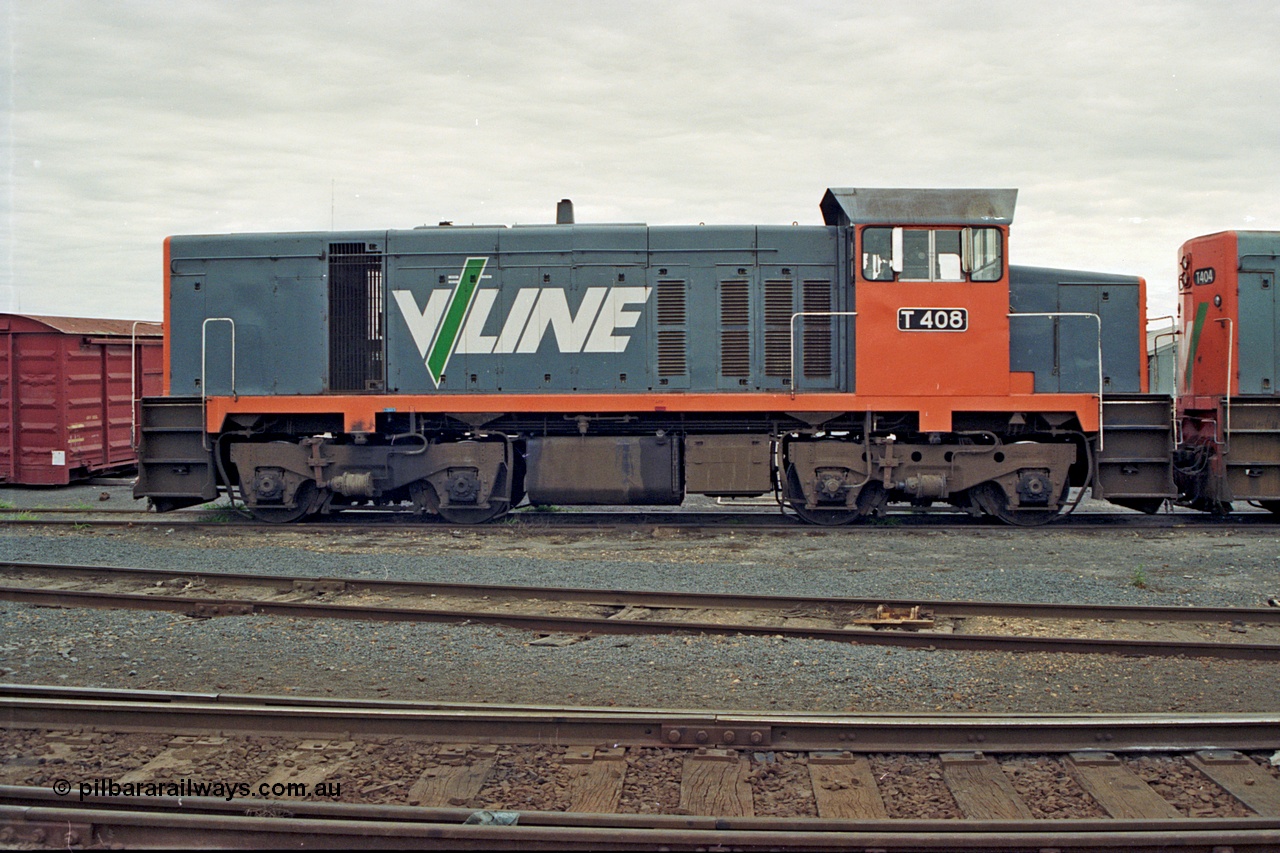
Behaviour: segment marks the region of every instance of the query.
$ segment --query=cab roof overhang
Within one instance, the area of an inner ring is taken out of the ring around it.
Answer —
[[[822,199],[821,207],[826,225],[845,226],[853,224],[912,225],[953,225],[958,226],[1009,225],[1012,221],[1017,195],[1017,189],[990,189],[829,188]]]

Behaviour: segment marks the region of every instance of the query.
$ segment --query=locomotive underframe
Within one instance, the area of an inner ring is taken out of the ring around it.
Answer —
[[[1069,472],[1078,455],[1074,444],[1023,441],[1007,444],[991,433],[982,435],[990,443],[974,443],[971,436],[950,436],[965,443],[944,443],[941,435],[936,444],[900,442],[883,436],[860,442],[835,439],[800,439],[784,442],[782,454],[788,475],[785,499],[804,502],[804,510],[837,509],[856,510],[859,515],[872,514],[891,501],[925,506],[937,500],[955,502],[960,495],[969,496],[977,486],[998,486],[1006,507],[994,507],[995,514],[1029,509],[1058,511],[1069,486]],[[985,512],[985,497],[970,504]]]
[[[941,501],[1016,523],[1038,523],[1057,513],[1070,485],[1086,486],[1091,478],[1089,441],[1071,413],[956,412],[952,431],[920,431],[918,413],[712,413],[427,415],[384,412],[371,432],[343,432],[340,414],[234,415],[215,436],[184,428],[187,457],[198,458],[197,439],[207,450],[206,466],[167,466],[160,460],[143,468],[140,493],[166,492],[156,505],[164,510],[210,499],[210,475],[219,489],[234,492],[254,514],[269,521],[290,521],[355,505],[412,505],[418,512],[437,513],[455,522],[477,522],[496,517],[528,497],[532,504],[679,505],[688,493],[730,498],[771,495],[813,523],[841,523],[878,512],[892,502],[924,506]],[[153,444],[176,439],[157,427],[144,437]]]
[[[1180,412],[1182,439],[1176,456],[1175,473],[1181,503],[1194,508],[1215,512],[1231,512],[1232,501],[1253,503],[1280,514],[1280,402],[1270,396],[1242,396],[1203,400],[1207,405],[1187,408]]]
[[[397,498],[410,500],[423,511],[446,512],[456,507],[499,513],[511,502],[512,443],[500,437],[436,443],[419,436],[396,436],[402,441],[377,444],[341,443],[321,436],[307,436],[295,442],[275,440],[264,443],[239,441],[229,443],[229,455],[241,496],[251,511],[270,509],[298,510],[303,515],[328,510],[334,503]]]

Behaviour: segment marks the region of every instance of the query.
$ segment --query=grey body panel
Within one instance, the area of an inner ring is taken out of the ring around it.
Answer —
[[[1142,307],[1139,277],[1020,266],[1010,266],[1010,337],[1011,370],[1035,373],[1035,393],[1097,393],[1099,389],[1098,356],[1099,323],[1091,317],[1067,316],[1061,317],[1015,316],[1019,314],[1096,314],[1101,321],[1104,393],[1138,393],[1141,389],[1141,375],[1147,366],[1138,331]]]
[[[239,394],[320,394],[327,389],[328,361],[328,298],[324,258],[334,234],[314,233],[173,237],[170,246],[170,347],[171,393],[176,396],[201,394],[202,338],[205,343],[205,394],[226,394],[232,392],[232,323],[207,318],[229,318],[235,323],[234,391]],[[341,235],[343,240],[381,244],[386,234],[373,232]]]
[[[1234,331],[1239,344],[1238,393],[1277,395],[1277,381],[1280,377],[1280,302],[1276,295],[1280,271],[1280,232],[1245,232],[1238,232],[1238,328]]]
[[[840,276],[840,230],[828,227],[562,226],[429,228],[406,231],[173,237],[172,242],[172,392],[200,394],[202,324],[206,318],[231,318],[235,328],[235,382],[232,388],[231,324],[220,320],[208,323],[205,388],[209,394],[310,395],[329,392],[329,348],[337,346],[329,330],[331,261],[340,253],[371,264],[369,306],[381,325],[367,345],[381,350],[373,360],[385,366],[385,381],[356,389],[391,393],[725,391],[787,390],[794,372],[800,389],[836,390],[850,385],[853,317],[797,318],[792,353],[792,315],[817,308],[826,312],[852,310],[852,290]],[[744,369],[725,374],[725,282],[745,286]],[[453,338],[447,331],[447,303],[469,259],[483,259],[483,272]],[[436,378],[425,364],[439,345],[448,356]]]

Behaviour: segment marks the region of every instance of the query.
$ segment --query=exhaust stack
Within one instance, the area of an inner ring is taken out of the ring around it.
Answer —
[[[570,199],[562,199],[557,206],[556,224],[561,225],[570,225],[574,224],[574,215],[573,204]]]

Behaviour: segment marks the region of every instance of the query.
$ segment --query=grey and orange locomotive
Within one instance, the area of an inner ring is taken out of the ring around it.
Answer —
[[[1280,233],[1218,234],[1184,246],[1180,389],[1153,394],[1147,375],[1146,281],[1139,277],[1009,265],[1009,237],[1017,191],[996,189],[830,189],[821,201],[824,224],[812,226],[577,225],[566,202],[554,226],[438,227],[387,231],[170,237],[165,243],[165,392],[144,400],[137,492],[163,511],[232,495],[261,520],[291,521],[355,506],[401,505],[460,524],[492,520],[518,505],[676,505],[689,494],[729,498],[769,496],[808,523],[844,524],[894,507],[948,506],[1018,525],[1044,524],[1062,513],[1073,487],[1120,505],[1153,512],[1170,499],[1217,512],[1243,499],[1275,511],[1280,505],[1279,317],[1274,296]]]

